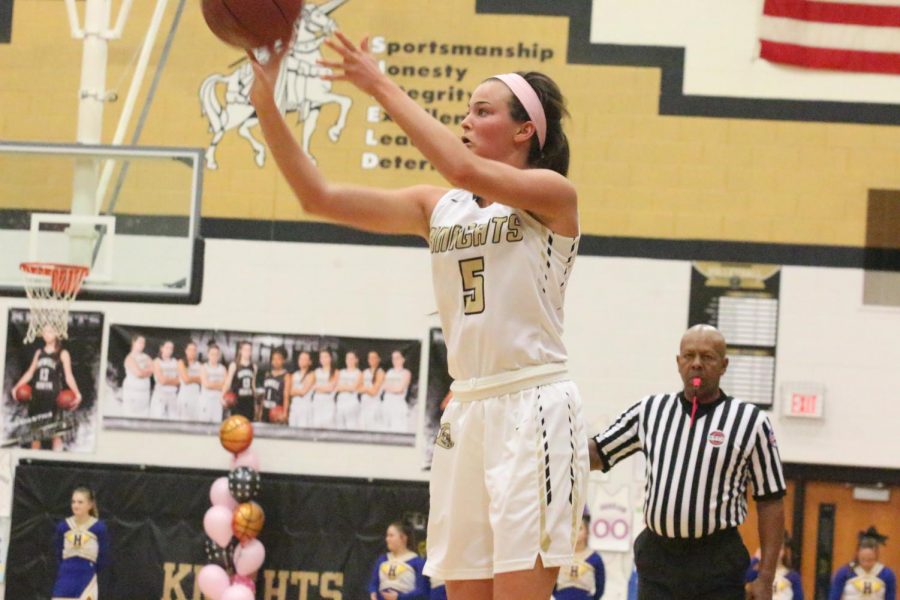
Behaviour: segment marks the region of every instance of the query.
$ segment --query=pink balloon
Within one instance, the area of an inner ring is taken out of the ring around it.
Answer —
[[[219,600],[255,600],[255,596],[254,592],[250,590],[250,588],[244,585],[236,584],[227,588],[221,596]]]
[[[235,549],[233,558],[236,572],[240,575],[246,576],[258,571],[263,564],[265,559],[265,550],[263,545],[259,540],[254,538],[242,544],[239,544]]]
[[[210,489],[210,500],[212,505],[217,506],[223,506],[233,512],[238,504],[231,495],[228,482],[228,478],[223,476],[215,480]]]
[[[233,470],[238,467],[245,466],[250,468],[256,471],[260,470],[259,458],[252,449],[248,449],[239,454],[235,455],[231,462],[231,469]]]
[[[223,506],[212,506],[205,514],[203,523],[205,532],[219,547],[225,547],[231,540],[233,534],[232,527],[233,511]]]
[[[221,600],[223,593],[230,585],[228,574],[223,568],[217,565],[210,564],[203,567],[199,572],[197,578],[197,584],[202,593],[213,600]]]
[[[254,579],[249,576],[239,575],[239,574],[232,577],[232,583],[247,586],[255,595],[256,589],[256,584]]]

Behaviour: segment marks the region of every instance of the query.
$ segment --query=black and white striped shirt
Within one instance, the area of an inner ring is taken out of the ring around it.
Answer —
[[[739,526],[747,515],[747,484],[752,481],[754,499],[774,499],[784,495],[786,488],[774,433],[767,416],[756,406],[724,395],[711,404],[698,404],[695,423],[691,425],[691,404],[680,392],[648,396],[628,409],[602,434],[595,437],[606,470],[635,452],[642,451],[646,457],[646,478],[644,512],[646,526],[657,535],[672,538],[700,538],[719,530]]]

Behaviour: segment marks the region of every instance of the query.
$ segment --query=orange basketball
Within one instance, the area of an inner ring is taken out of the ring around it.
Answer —
[[[285,421],[286,413],[282,405],[277,405],[270,410],[268,415],[270,423],[280,423]]]
[[[247,418],[241,415],[232,415],[223,422],[220,428],[220,442],[225,449],[235,454],[237,454],[249,447],[253,439],[253,426]]]
[[[230,391],[226,391],[223,395],[223,402],[226,408],[230,408],[236,405],[237,400],[237,396],[234,392]]]
[[[223,41],[231,45],[247,49],[265,46],[277,40],[289,40],[293,31],[294,23],[299,16],[303,4],[302,0],[227,0],[202,0],[201,5],[202,14],[212,32]]]
[[[73,410],[76,406],[77,398],[75,393],[71,390],[67,389],[63,389],[57,394],[56,403],[59,408],[63,410]]]
[[[260,505],[253,501],[240,504],[234,512],[232,524],[233,533],[238,539],[242,543],[255,538],[262,530],[265,520],[265,515],[263,510]]]
[[[23,403],[30,401],[32,397],[32,388],[29,384],[25,383],[16,389],[15,396],[16,401]]]

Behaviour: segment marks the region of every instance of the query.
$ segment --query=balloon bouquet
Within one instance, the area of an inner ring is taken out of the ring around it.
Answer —
[[[263,527],[265,516],[261,507],[255,500],[260,492],[259,459],[249,447],[253,439],[253,427],[249,420],[239,414],[224,420],[220,429],[220,442],[225,449],[233,453],[230,475],[216,479],[210,489],[211,508],[204,515],[205,549],[210,563],[201,569],[197,578],[197,584],[203,594],[212,600],[255,600],[255,575],[265,560],[265,547],[256,537]]]

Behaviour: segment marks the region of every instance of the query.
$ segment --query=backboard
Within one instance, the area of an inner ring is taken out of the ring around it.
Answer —
[[[0,142],[0,295],[24,296],[20,263],[36,261],[88,265],[91,270],[77,298],[88,300],[129,301],[197,304],[200,300],[203,269],[203,242],[199,235],[203,153],[201,149],[179,148]]]

